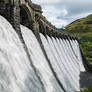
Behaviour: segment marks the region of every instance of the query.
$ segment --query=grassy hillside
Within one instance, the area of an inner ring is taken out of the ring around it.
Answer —
[[[82,89],[82,91],[80,92],[92,92],[92,87],[90,87]]]
[[[89,63],[92,64],[92,14],[88,16],[77,20],[68,25],[65,30],[74,35],[76,35],[80,37],[81,37],[80,43],[84,54]]]

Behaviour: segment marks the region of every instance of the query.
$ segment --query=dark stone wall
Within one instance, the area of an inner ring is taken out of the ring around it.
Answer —
[[[40,6],[36,4],[32,3],[32,1],[30,0],[15,0],[17,1],[11,0],[0,0],[0,15],[1,15],[8,19],[8,20],[13,26],[17,31],[18,32],[20,28],[19,29],[20,25],[20,22],[23,26],[24,25],[31,29],[32,31],[36,33],[37,31],[40,32],[41,32],[45,35],[46,34],[50,36],[51,36],[51,35],[55,37],[55,36],[60,37],[62,37],[62,35],[66,35],[68,36],[69,34],[63,31],[58,29],[54,26],[48,21],[47,20],[42,14],[42,10]],[[72,39],[76,39],[75,38],[71,36]]]

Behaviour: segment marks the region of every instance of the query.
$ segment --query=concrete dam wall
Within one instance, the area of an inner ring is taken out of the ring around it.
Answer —
[[[25,42],[26,47],[28,48],[28,52],[26,52],[24,46],[19,38],[18,34],[16,32],[7,20],[0,16],[0,40],[1,38],[0,45],[0,92],[64,92],[64,90],[67,92],[72,92],[79,91],[80,89],[80,72],[85,71],[80,51],[79,44],[77,40],[66,40],[68,39],[49,37],[51,36],[46,35],[46,38],[41,32],[40,35],[41,39],[46,53],[49,60],[49,62],[46,58],[43,52],[37,39],[31,30],[21,25],[21,32],[23,36],[23,38]],[[31,58],[31,62],[29,58],[29,56]],[[26,54],[29,53],[29,55]],[[58,83],[59,80],[60,83]],[[58,81],[57,80],[58,77]]]
[[[88,80],[92,80],[91,76],[92,74],[86,71],[91,70],[91,66],[86,62],[84,57],[83,56],[79,43],[78,38],[71,35],[58,29],[46,20],[46,19],[42,14],[41,7],[38,5],[33,4],[31,1],[25,0],[16,0],[16,2],[12,2],[13,0],[8,1],[7,4],[2,0],[3,5],[0,9],[0,20],[0,92],[80,92],[80,88],[88,86],[92,84],[92,82],[88,81]],[[85,82],[86,77],[90,78]],[[84,75],[88,73],[89,77]],[[7,11],[6,14],[2,11]],[[9,8],[8,10],[5,8]]]

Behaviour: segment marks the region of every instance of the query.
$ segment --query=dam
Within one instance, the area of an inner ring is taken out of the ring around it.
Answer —
[[[42,11],[40,6],[32,3],[31,0],[1,0],[0,3],[0,92],[80,92],[82,87],[83,88],[92,85],[92,80],[91,76],[92,76],[91,72],[92,70],[91,65],[88,64],[88,63],[83,55],[79,42],[78,37],[73,36],[64,31],[58,29],[49,22],[47,20],[42,14]]]

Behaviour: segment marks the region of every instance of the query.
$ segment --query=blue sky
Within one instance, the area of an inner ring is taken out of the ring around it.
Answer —
[[[54,25],[59,28],[62,28],[60,27],[65,26],[75,20],[79,18],[84,17],[90,14],[92,14],[92,0],[33,0],[31,1],[42,6],[43,14],[48,20],[49,21]]]

